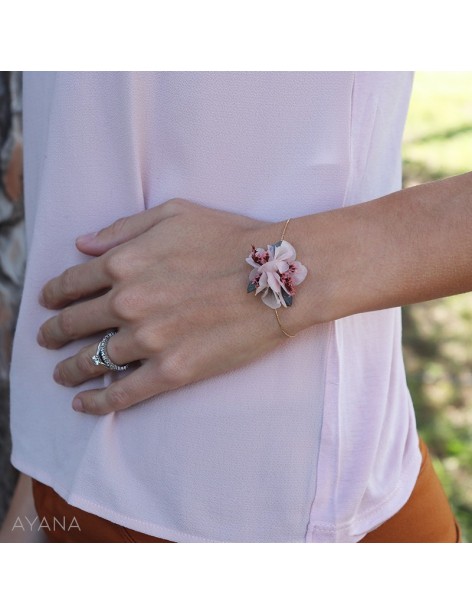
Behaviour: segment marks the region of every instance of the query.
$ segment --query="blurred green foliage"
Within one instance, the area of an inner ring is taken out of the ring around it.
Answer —
[[[415,407],[419,431],[431,450],[435,468],[442,482],[463,532],[463,541],[472,543],[472,294],[461,295],[405,307],[403,311],[403,345],[409,385]],[[472,170],[472,72],[416,73],[405,133],[403,154],[405,187],[458,174]]]

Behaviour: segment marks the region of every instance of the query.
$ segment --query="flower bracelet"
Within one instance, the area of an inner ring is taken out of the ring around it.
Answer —
[[[267,246],[267,250],[253,246],[250,254],[245,261],[253,267],[249,275],[248,293],[255,291],[255,295],[262,293],[261,297],[263,302],[274,310],[278,324],[283,334],[289,337],[295,337],[283,329],[277,310],[281,306],[290,308],[295,292],[295,287],[303,282],[307,274],[307,269],[302,263],[296,260],[296,251],[290,243],[284,240],[285,232],[290,221],[290,217],[285,224],[280,241]]]

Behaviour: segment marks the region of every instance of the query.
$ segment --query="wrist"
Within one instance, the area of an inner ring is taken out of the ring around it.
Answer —
[[[301,331],[314,325],[334,319],[333,314],[331,297],[333,281],[328,274],[329,269],[324,236],[318,229],[316,216],[312,215],[298,218],[292,218],[285,232],[285,240],[292,244],[296,251],[297,260],[303,263],[308,271],[303,284],[297,287],[291,306],[278,311],[283,328],[292,334],[297,334]]]
[[[272,316],[277,333],[281,338],[294,336],[306,328],[330,319],[330,311],[327,299],[329,295],[325,277],[319,274],[319,258],[307,240],[307,235],[304,228],[306,222],[304,218],[292,218],[288,224],[286,219],[281,222],[266,224],[248,237],[249,253],[251,245],[266,250],[268,245],[279,242],[282,238],[294,248],[296,254],[293,258],[296,262],[297,268],[306,269],[306,277],[301,276],[291,288],[291,295],[286,297],[287,301],[282,300],[280,305],[275,309],[264,304],[260,297],[264,295],[260,290],[256,297],[260,303],[259,307],[265,310],[269,314],[274,311]],[[246,273],[247,280],[251,269],[247,266]],[[258,274],[255,268],[253,275]]]

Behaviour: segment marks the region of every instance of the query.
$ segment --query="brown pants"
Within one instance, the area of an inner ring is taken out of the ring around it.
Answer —
[[[460,531],[441,485],[434,471],[426,445],[420,439],[420,445],[423,461],[416,485],[407,503],[392,517],[376,529],[366,535],[360,542],[365,543],[386,543],[403,542],[418,543],[422,542],[451,543],[460,542]],[[172,543],[166,540],[144,534],[116,524],[72,506],[55,493],[53,489],[33,479],[33,493],[38,516],[51,542],[87,543],[96,542]]]

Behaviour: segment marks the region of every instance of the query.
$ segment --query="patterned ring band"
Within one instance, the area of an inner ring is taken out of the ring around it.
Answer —
[[[108,342],[111,337],[116,334],[117,331],[109,331],[103,338],[99,343],[97,347],[96,354],[91,358],[93,363],[97,366],[103,366],[111,370],[116,371],[123,371],[129,368],[129,364],[119,365],[113,362],[109,357],[107,353],[107,348]]]

